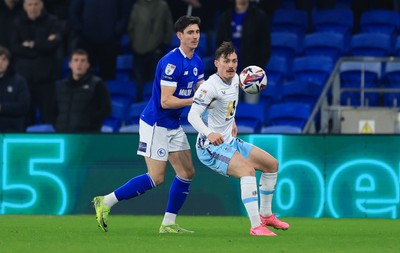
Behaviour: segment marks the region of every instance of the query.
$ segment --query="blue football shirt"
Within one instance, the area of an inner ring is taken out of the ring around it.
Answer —
[[[173,95],[179,98],[193,98],[195,85],[200,81],[204,80],[204,70],[201,58],[195,53],[191,59],[187,58],[180,48],[175,48],[158,61],[153,86],[152,95],[146,107],[141,114],[141,119],[150,125],[156,124],[159,126],[171,129],[177,129],[180,125],[180,116],[184,108],[174,109],[163,109],[161,106],[161,85],[176,87],[176,89]]]

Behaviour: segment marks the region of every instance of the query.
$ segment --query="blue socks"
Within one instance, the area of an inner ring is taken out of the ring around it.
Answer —
[[[152,179],[148,173],[146,173],[133,178],[130,180],[125,184],[114,191],[115,195],[118,200],[118,201],[130,199],[138,196],[145,193],[146,191],[155,187],[156,187]]]
[[[177,214],[182,206],[186,198],[189,193],[189,187],[191,183],[191,179],[183,179],[176,176],[170,188],[168,204],[167,205],[166,212]]]

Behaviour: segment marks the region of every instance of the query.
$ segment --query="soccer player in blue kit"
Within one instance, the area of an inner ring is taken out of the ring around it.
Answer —
[[[208,80],[204,82],[194,95],[194,101],[187,118],[194,128],[199,132],[196,145],[197,155],[200,161],[214,171],[225,176],[231,176],[240,179],[241,197],[251,223],[250,234],[256,236],[277,236],[274,232],[270,231],[267,226],[285,230],[289,228],[289,224],[278,219],[271,211],[272,198],[277,180],[278,163],[275,158],[265,151],[236,137],[237,128],[234,120],[239,93],[239,78],[236,72],[238,64],[238,58],[233,43],[224,41],[216,51],[214,63],[218,72],[210,76]],[[261,171],[260,186],[260,211],[258,204],[258,190],[255,170]],[[202,115],[207,110],[207,116]]]
[[[163,183],[166,172],[168,160],[176,172],[176,176],[170,188],[168,202],[164,217],[158,233],[192,233],[192,231],[182,228],[175,222],[177,214],[182,206],[189,192],[189,186],[194,175],[194,171],[189,144],[185,133],[180,125],[180,116],[184,108],[192,104],[195,90],[204,80],[204,73],[202,61],[195,51],[198,45],[200,37],[200,18],[192,16],[182,16],[176,22],[174,26],[176,34],[180,41],[180,46],[167,53],[158,63],[153,84],[152,96],[141,115],[139,126],[140,139],[137,154],[144,156],[148,172],[130,179],[128,182],[106,196],[98,196],[93,199],[97,222],[103,231],[108,231],[108,217],[111,207],[120,201],[134,198]]]

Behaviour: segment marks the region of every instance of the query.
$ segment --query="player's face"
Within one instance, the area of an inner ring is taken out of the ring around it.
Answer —
[[[226,81],[231,81],[232,79],[235,75],[237,70],[238,64],[238,60],[236,52],[231,54],[227,55],[222,55],[219,59],[214,62],[217,69],[217,72],[220,77]]]
[[[39,17],[41,13],[43,8],[43,4],[42,0],[25,0],[24,3],[23,7],[27,15],[30,20],[35,20]]]
[[[181,47],[186,48],[193,50],[197,48],[199,42],[200,36],[200,30],[198,25],[197,24],[194,24],[190,25],[184,29],[183,33],[179,32],[178,33],[178,38],[180,39],[181,43]]]
[[[74,78],[79,78],[86,74],[90,66],[88,59],[89,58],[85,55],[78,54],[74,54],[71,59],[69,65],[70,68],[73,74]]]
[[[0,75],[2,76],[6,71],[9,65],[9,60],[5,55],[1,55],[0,58]]]

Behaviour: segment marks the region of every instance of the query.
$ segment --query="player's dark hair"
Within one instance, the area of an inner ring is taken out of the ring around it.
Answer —
[[[190,25],[197,24],[200,28],[201,22],[200,18],[196,16],[192,16],[184,15],[177,20],[174,25],[175,32],[183,32],[187,26],[188,27]]]
[[[221,44],[217,49],[215,53],[215,58],[213,59],[217,60],[221,58],[222,57],[226,57],[231,54],[235,52],[236,51],[234,46],[232,42],[229,42],[225,41],[221,43]]]
[[[0,56],[4,55],[10,62],[11,56],[11,55],[10,51],[6,48],[2,46],[0,46]]]

